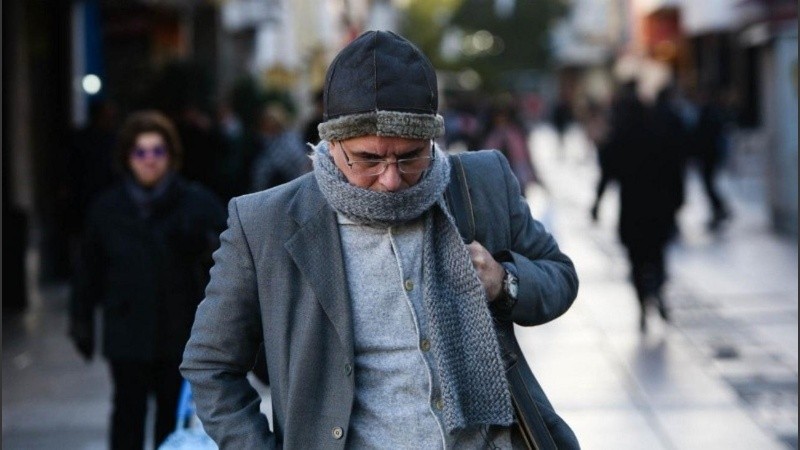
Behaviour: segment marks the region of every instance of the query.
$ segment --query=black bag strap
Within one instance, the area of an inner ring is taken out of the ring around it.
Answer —
[[[468,186],[466,176],[460,156],[457,154],[449,155],[451,170],[450,182],[445,193],[445,199],[449,209],[454,218],[460,234],[465,243],[471,243],[475,238],[475,230],[474,213]]]
[[[497,330],[500,334],[498,340],[500,344],[507,375],[513,405],[519,428],[526,445],[532,450],[558,450],[543,419],[529,387],[536,385],[535,377],[525,361],[517,356],[511,343],[513,339],[513,327],[507,331],[501,327]],[[451,179],[445,194],[446,202],[464,242],[469,243],[475,239],[475,223],[474,212],[465,171],[459,154],[449,155],[451,166]]]

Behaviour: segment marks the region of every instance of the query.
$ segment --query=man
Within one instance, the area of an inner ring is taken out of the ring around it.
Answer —
[[[431,142],[443,133],[434,68],[421,52],[404,38],[388,32],[367,32],[343,49],[328,69],[324,91],[325,120],[319,127],[322,142],[315,148],[313,173],[273,189],[231,200],[228,230],[223,233],[205,299],[199,308],[181,369],[192,385],[199,416],[207,432],[224,448],[511,448],[514,416],[490,309],[510,328],[512,321],[526,326],[548,322],[567,310],[576,296],[577,280],[573,265],[530,213],[506,160],[497,151],[467,154],[462,158],[470,184],[479,242],[464,245],[443,201],[451,170],[447,156]],[[263,340],[270,376],[274,427],[259,412],[260,399],[245,377]],[[555,413],[540,388],[539,407],[561,448],[578,448],[573,433]]]

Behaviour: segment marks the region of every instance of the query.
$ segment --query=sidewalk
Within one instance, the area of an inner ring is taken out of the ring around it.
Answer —
[[[797,448],[797,242],[776,237],[769,230],[765,213],[750,199],[758,197],[758,184],[752,180],[729,180],[724,191],[733,196],[735,217],[731,227],[716,240],[704,231],[705,207],[695,179],[689,184],[688,201],[681,218],[682,240],[670,250],[669,260],[672,277],[667,294],[673,307],[674,325],[664,327],[654,314],[649,334],[643,338],[638,331],[637,302],[627,281],[627,263],[616,240],[615,227],[617,207],[613,188],[606,193],[598,225],[590,224],[588,212],[597,171],[592,158],[576,161],[584,151],[573,135],[566,141],[576,150],[562,162],[555,155],[553,133],[546,127],[535,135],[538,169],[550,188],[551,198],[535,191],[531,197],[534,213],[552,229],[565,252],[575,260],[581,282],[579,297],[572,309],[551,324],[517,331],[534,371],[559,412],[574,428],[584,449],[704,449],[774,449]],[[3,449],[50,450],[106,449],[111,390],[105,363],[98,359],[87,365],[79,358],[66,336],[66,286],[32,287],[29,312],[15,319],[4,318],[2,367]],[[31,255],[29,268],[36,270],[35,255]]]
[[[2,445],[3,449],[82,450],[101,450],[107,448],[107,426],[111,403],[111,388],[106,364],[97,357],[88,365],[81,360],[67,337],[67,286],[58,286],[29,288],[29,308],[23,316],[3,319],[2,378]],[[31,265],[36,266],[35,257],[31,256]]]
[[[585,449],[766,449],[797,448],[797,241],[781,239],[770,232],[765,212],[750,200],[759,186],[752,180],[730,180],[722,187],[732,200],[735,217],[730,227],[718,237],[710,236],[703,228],[707,213],[698,180],[690,176],[686,204],[680,217],[682,239],[670,249],[667,297],[673,308],[673,325],[665,326],[654,313],[649,315],[650,331],[645,337],[638,332],[638,305],[627,279],[627,262],[616,238],[617,190],[609,189],[604,196],[599,224],[592,225],[588,214],[598,173],[593,160],[586,157],[578,134],[568,137],[566,158],[557,156],[552,132],[545,126],[532,135],[537,166],[549,189],[550,197],[534,190],[531,201],[535,216],[544,218],[565,252],[574,259],[582,285],[575,305],[562,318],[541,327],[516,330],[530,362],[556,408],[573,427]]]

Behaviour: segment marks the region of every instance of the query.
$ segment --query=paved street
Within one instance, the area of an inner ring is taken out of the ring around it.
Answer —
[[[673,325],[664,325],[654,313],[649,319],[652,325],[646,337],[639,334],[637,302],[627,279],[627,265],[615,236],[616,190],[608,189],[597,225],[590,223],[588,211],[597,174],[593,158],[575,132],[567,138],[565,155],[554,147],[555,137],[546,126],[532,136],[537,166],[550,191],[532,190],[529,196],[535,215],[544,221],[576,264],[582,284],[577,302],[562,318],[541,327],[516,330],[530,363],[558,411],[572,425],[585,449],[797,449],[797,382],[798,366],[797,307],[797,241],[776,236],[770,230],[763,200],[762,180],[740,174],[723,178],[723,191],[733,199],[734,220],[718,237],[705,232],[706,206],[695,175],[689,178],[687,201],[681,216],[681,236],[669,252],[670,279],[667,293],[674,312]],[[66,338],[66,286],[32,287],[29,312],[18,318],[3,318],[2,448],[56,450],[105,448],[110,399],[107,367],[98,359],[89,364],[82,362]],[[35,271],[37,255],[31,254],[29,265]]]
[[[552,197],[533,191],[532,202],[535,215],[546,219],[566,253],[574,258],[581,280],[579,297],[572,309],[555,322],[533,329],[517,329],[534,369],[554,404],[572,426],[586,449],[752,449],[797,448],[797,242],[776,237],[769,230],[766,212],[757,201],[763,193],[760,182],[749,177],[723,178],[723,191],[732,197],[735,217],[731,226],[717,237],[708,234],[703,227],[708,214],[697,177],[689,177],[687,200],[680,217],[681,238],[669,251],[670,280],[667,297],[673,306],[674,326],[663,326],[656,314],[650,314],[651,331],[645,338],[638,333],[638,308],[633,289],[627,281],[627,264],[615,236],[617,205],[614,191],[606,192],[598,225],[592,226],[588,214],[598,173],[578,134],[569,135],[564,155],[553,149],[553,134],[546,128],[533,136],[534,154]]]

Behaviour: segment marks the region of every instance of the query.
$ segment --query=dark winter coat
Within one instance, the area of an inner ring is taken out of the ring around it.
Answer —
[[[96,305],[102,306],[103,354],[109,359],[134,361],[177,360],[181,355],[189,334],[197,305],[202,299],[210,265],[210,255],[218,245],[218,235],[225,228],[226,213],[219,199],[199,185],[176,177],[164,193],[154,201],[149,218],[143,216],[122,182],[100,195],[90,208],[87,217],[85,240],[81,253],[81,262],[74,287],[71,313],[73,338],[83,335],[93,349],[92,325]]]
[[[607,151],[611,153],[610,159],[613,163],[612,174],[619,181],[620,199],[619,236],[622,242],[629,250],[660,247],[666,244],[674,230],[676,212],[682,201],[681,154],[680,130],[674,127],[680,126],[662,110],[650,110],[637,100],[627,99],[616,106],[612,114],[612,129],[609,139]]]

